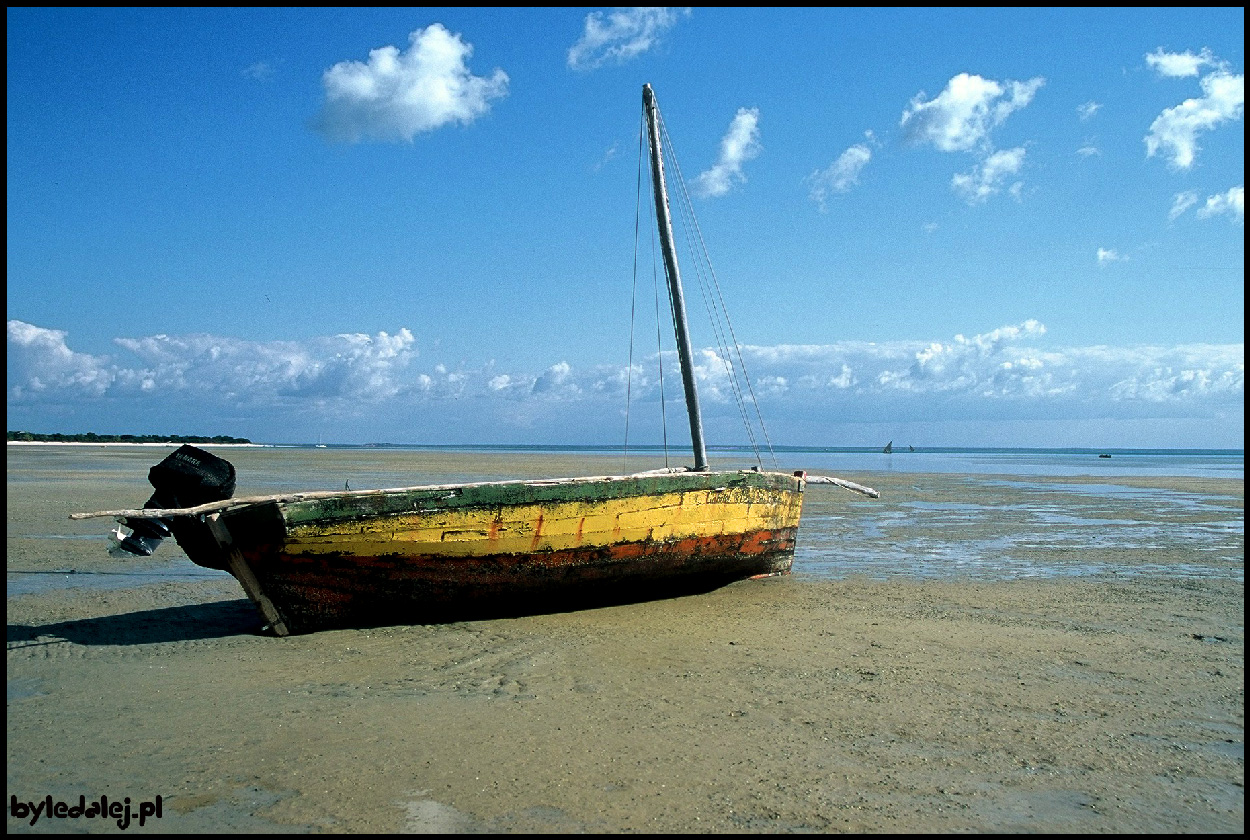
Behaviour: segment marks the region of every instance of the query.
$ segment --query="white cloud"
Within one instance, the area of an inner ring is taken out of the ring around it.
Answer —
[[[1173,204],[1169,212],[1169,219],[1174,220],[1185,212],[1199,200],[1197,192],[1193,191],[1187,191],[1176,194],[1174,197]]]
[[[746,180],[741,168],[745,162],[758,156],[761,150],[759,139],[759,109],[740,108],[721,142],[720,158],[712,168],[700,174],[695,181],[695,191],[703,197],[717,197],[726,194],[736,182],[742,182]]]
[[[273,69],[271,65],[262,61],[253,63],[241,71],[242,75],[253,79],[262,80],[269,78],[273,75]]]
[[[1235,223],[1244,224],[1244,187],[1239,185],[1225,192],[1209,196],[1201,207],[1196,212],[1197,218],[1204,219],[1226,214]],[[1169,221],[1177,219],[1200,201],[1198,191],[1188,190],[1175,195],[1172,207],[1169,212]]]
[[[1024,161],[1025,150],[1022,146],[1013,149],[994,152],[969,172],[955,175],[952,179],[952,188],[964,197],[969,204],[977,204],[985,201],[991,196],[1001,191],[1003,182],[1020,171]],[[1020,185],[1015,183],[1012,187],[1013,192],[1018,194]]]
[[[474,76],[466,64],[474,48],[438,23],[411,33],[409,50],[402,52],[392,45],[371,50],[368,62],[343,61],[326,70],[322,80],[326,98],[318,126],[330,139],[353,142],[365,139],[388,141],[412,140],[416,134],[433,130],[452,123],[469,124],[489,110],[492,101],[507,95],[509,77],[498,67],[490,77]]]
[[[154,336],[116,340],[117,356],[103,357],[73,351],[66,333],[11,319],[9,326],[8,396],[10,419],[33,431],[72,416],[80,429],[106,431],[127,411],[145,428],[159,415],[179,423],[213,417],[214,432],[239,433],[237,417],[248,417],[246,436],[273,441],[291,440],[296,427],[319,429],[330,417],[344,430],[387,428],[385,439],[482,442],[529,440],[535,429],[562,427],[582,441],[616,433],[614,419],[622,414],[627,381],[624,366],[577,367],[561,360],[540,371],[454,368],[419,356],[411,332],[339,335],[299,341],[254,342],[212,335]],[[768,422],[824,424],[861,421],[875,413],[939,422],[984,417],[1028,419],[1068,416],[1108,418],[1239,416],[1244,398],[1244,344],[1224,345],[1052,347],[1043,344],[1048,330],[1034,319],[963,337],[877,343],[847,342],[819,345],[744,345],[740,349]],[[706,348],[696,350],[696,369],[706,424],[733,431],[741,424],[722,356]],[[658,356],[636,361],[629,390],[636,408],[660,406]],[[681,402],[681,385],[671,350],[664,358],[669,410]]]
[[[932,143],[937,149],[947,152],[974,152],[980,160],[970,171],[952,176],[951,186],[968,204],[977,204],[1002,191],[1008,179],[1022,168],[1025,154],[1024,147],[995,151],[991,137],[992,132],[1014,112],[1027,106],[1046,81],[1038,76],[1026,82],[1009,81],[1002,83],[976,75],[961,73],[952,78],[938,96],[926,101],[923,93],[916,96],[904,111],[900,124],[909,140],[916,143]],[[1009,194],[1019,198],[1023,192],[1023,182],[1016,182],[1006,187]]]
[[[1083,122],[1093,118],[1102,107],[1100,103],[1089,101],[1077,107],[1079,117]]]
[[[1087,142],[1077,149],[1077,154],[1083,157],[1090,157],[1099,155],[1101,153],[1097,146],[1091,142]]]
[[[1244,345],[1185,345],[1174,347],[1089,347],[1043,348],[1039,343],[1047,329],[1034,319],[968,337],[957,335],[950,341],[869,343],[847,342],[830,345],[789,345],[744,348],[749,368],[789,380],[792,404],[810,404],[820,411],[845,411],[887,398],[924,398],[914,406],[919,412],[946,412],[961,404],[967,410],[1006,400],[1037,408],[1058,402],[1102,406],[1098,410],[1114,414],[1117,403],[1232,404],[1241,400],[1244,390]],[[944,402],[933,402],[933,395],[944,395]]]
[[[350,400],[366,403],[391,399],[415,384],[404,373],[417,354],[414,337],[406,328],[393,335],[381,331],[376,335],[346,334],[303,342],[256,342],[206,335],[171,336],[162,334],[141,338],[115,338],[114,343],[132,358],[126,363],[71,351],[66,344],[66,333],[11,320],[8,325],[10,361],[9,398],[21,400],[39,393],[58,393],[60,399],[82,396],[125,396],[140,392],[155,394],[188,393],[212,401],[268,403],[282,396],[313,400]]]
[[[1244,224],[1244,185],[1231,188],[1226,193],[1210,196],[1203,207],[1196,212],[1200,218],[1208,218],[1213,216],[1227,214],[1236,222]]]
[[[10,380],[8,384],[8,399],[23,400],[45,394],[79,393],[85,396],[98,396],[107,392],[116,382],[116,374],[107,358],[71,351],[66,342],[67,332],[39,327],[11,318],[7,323]],[[15,381],[13,376],[14,368],[20,373]]]
[[[568,50],[567,61],[569,67],[576,70],[587,70],[597,68],[608,62],[623,63],[652,48],[663,34],[675,25],[681,17],[690,16],[690,8],[635,7],[616,9],[608,13],[594,12],[586,15],[582,37]]]
[[[553,397],[569,397],[580,393],[581,387],[575,379],[572,368],[567,362],[562,361],[551,366],[534,380],[530,390],[532,394]]]
[[[1116,401],[1138,401],[1150,403],[1167,403],[1182,402],[1214,396],[1240,396],[1244,394],[1244,365],[1231,365],[1223,369],[1185,367],[1183,360],[1176,364],[1167,364],[1169,360],[1139,372],[1134,372],[1112,385],[1109,392]]]
[[[1097,260],[1100,265],[1128,259],[1122,256],[1114,249],[1106,249],[1099,247],[1096,254]]]
[[[962,72],[951,79],[945,89],[934,99],[926,101],[923,93],[917,95],[902,115],[900,125],[911,140],[919,143],[930,142],[940,150],[950,152],[972,150],[988,144],[991,131],[998,126],[1012,113],[1028,105],[1045,80],[1039,76],[1026,82],[1009,81],[1002,83]]]
[[[827,169],[815,171],[808,179],[811,185],[809,195],[812,200],[818,203],[823,211],[829,192],[841,193],[847,191],[857,183],[859,174],[870,161],[872,156],[871,148],[862,143],[849,147]]]
[[[828,378],[827,383],[830,387],[842,389],[850,388],[859,383],[850,367],[844,363],[841,366],[837,374]]]
[[[1183,53],[1166,53],[1161,47],[1154,52],[1145,56],[1146,60],[1160,75],[1168,77],[1184,77],[1197,76],[1202,67],[1212,65],[1217,63],[1210,51],[1205,48],[1198,54],[1187,51]]]
[[[1202,66],[1213,65],[1218,68],[1200,79],[1203,96],[1188,99],[1174,107],[1166,109],[1154,120],[1144,140],[1148,158],[1160,153],[1169,156],[1171,167],[1181,170],[1189,169],[1194,163],[1199,149],[1198,136],[1224,123],[1242,118],[1244,110],[1244,75],[1231,73],[1223,63],[1217,61],[1205,50],[1198,57],[1190,53],[1167,54],[1160,51],[1147,56],[1147,60],[1163,75],[1174,77],[1196,76]]]

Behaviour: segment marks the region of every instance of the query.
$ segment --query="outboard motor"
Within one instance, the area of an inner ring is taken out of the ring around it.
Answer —
[[[230,462],[191,445],[183,445],[149,470],[149,481],[156,490],[144,505],[145,509],[186,508],[228,499],[235,493],[236,470]],[[203,537],[199,532],[207,527],[194,517],[176,517],[167,519],[144,519],[128,518],[122,523],[133,531],[117,545],[118,551],[137,556],[151,556],[161,542],[172,534],[185,549],[184,538],[188,541]]]

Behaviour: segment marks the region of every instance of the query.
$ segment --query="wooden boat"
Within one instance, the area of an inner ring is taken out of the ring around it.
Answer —
[[[454,618],[558,610],[707,590],[743,578],[787,573],[791,567],[807,477],[803,472],[711,471],[708,466],[666,191],[655,100],[649,85],[643,88],[657,221],[671,298],[694,454],[694,467],[632,475],[302,493],[233,499],[234,467],[211,453],[185,445],[152,469],[148,477],[157,490],[143,509],[77,514],[73,517],[115,516],[133,532],[117,535],[123,550],[148,555],[171,532],[193,562],[233,573],[275,634],[284,635],[332,627],[425,622]],[[876,492],[836,478],[818,477],[874,496]]]

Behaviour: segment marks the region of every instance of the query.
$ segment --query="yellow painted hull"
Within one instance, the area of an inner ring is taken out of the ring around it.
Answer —
[[[332,498],[261,505],[228,511],[222,519],[260,586],[292,632],[367,622],[403,623],[571,608],[705,590],[740,578],[789,572],[801,512],[803,476],[745,471],[614,477],[543,482],[512,482],[343,494]]]
[[[725,488],[591,501],[533,503],[407,514],[356,521],[317,522],[289,527],[285,549],[290,553],[312,555],[332,553],[359,556],[405,555],[416,556],[435,554],[447,557],[541,554],[588,547],[640,542],[659,542],[779,529],[797,526],[802,497],[794,493],[779,504],[770,491],[762,488]]]

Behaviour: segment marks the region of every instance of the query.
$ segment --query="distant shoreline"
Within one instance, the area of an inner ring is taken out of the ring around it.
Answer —
[[[59,446],[92,447],[176,447],[183,445],[183,442],[168,441],[160,442],[102,442],[80,441],[19,441],[11,440],[6,442],[10,446]],[[193,445],[202,446],[240,448],[271,448],[272,444],[198,442]]]

